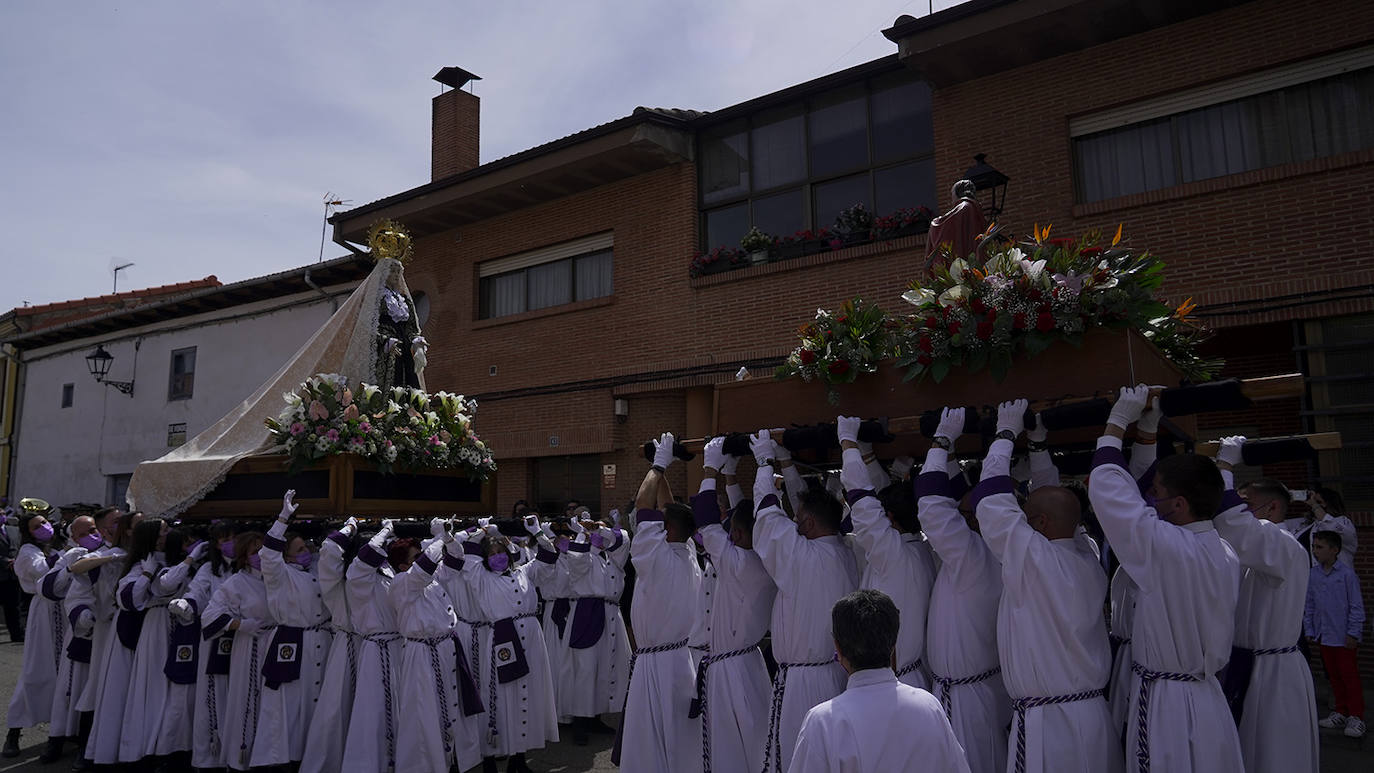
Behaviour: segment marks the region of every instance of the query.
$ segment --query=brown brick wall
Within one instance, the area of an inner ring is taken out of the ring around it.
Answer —
[[[480,99],[473,94],[454,88],[436,96],[432,101],[432,179],[438,179],[473,169],[479,165],[480,133]]]

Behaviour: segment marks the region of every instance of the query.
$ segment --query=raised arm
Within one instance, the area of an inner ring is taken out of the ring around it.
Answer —
[[[1287,569],[1293,565],[1294,552],[1303,553],[1302,548],[1293,536],[1276,523],[1258,518],[1248,507],[1231,506],[1213,518],[1219,534],[1234,548],[1242,565],[1267,576],[1281,584],[1287,579]],[[1222,438],[1217,462],[1227,489],[1234,488],[1233,468],[1242,461],[1242,450],[1246,439],[1242,435]]]
[[[872,467],[864,455],[864,448],[857,438],[860,419],[856,417],[837,417],[837,431],[842,449],[841,482],[845,490],[844,495],[850,506],[850,514],[854,527],[854,537],[870,564],[883,569],[890,568],[903,552],[901,535],[891,524],[876,492],[885,481],[874,480]]]
[[[753,533],[754,548],[774,582],[781,587],[790,581],[789,570],[796,561],[804,562],[807,551],[806,539],[797,533],[795,524],[787,517],[782,508],[773,483],[773,457],[775,445],[767,430],[762,430],[751,437],[751,447],[758,467],[753,491],[756,510],[756,517]]]
[[[1038,413],[1035,417],[1035,427],[1026,430],[1029,450],[1029,463],[1031,475],[1029,490],[1034,491],[1043,487],[1060,485],[1060,475],[1047,445],[1048,431]]]
[[[1026,399],[1000,403],[998,411],[997,437],[990,446],[983,465],[980,482],[973,491],[971,505],[975,509],[982,536],[991,551],[1003,565],[1008,577],[1021,577],[1028,563],[1027,559],[1034,551],[1048,547],[1048,541],[1030,526],[1016,498],[1010,468],[1014,440],[1023,429],[1023,416],[1027,406]]]
[[[964,408],[945,408],[923,466],[913,485],[922,528],[933,549],[943,562],[957,564],[967,557],[978,537],[969,528],[958,508],[949,474],[949,451],[962,432],[964,417]]]
[[[317,573],[317,577],[322,593],[328,593],[336,589],[345,582],[344,563],[345,551],[357,530],[357,519],[350,516],[339,530],[330,533],[321,545]]]

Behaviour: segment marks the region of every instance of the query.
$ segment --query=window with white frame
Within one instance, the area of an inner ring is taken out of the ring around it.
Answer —
[[[492,319],[608,296],[613,293],[613,235],[605,233],[479,264],[478,319]]]
[[[1374,148],[1374,47],[1366,47],[1078,118],[1070,121],[1077,202],[1088,203],[1259,169]]]

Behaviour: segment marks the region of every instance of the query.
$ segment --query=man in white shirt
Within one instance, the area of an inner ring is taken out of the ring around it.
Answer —
[[[877,590],[859,590],[844,597],[834,604],[831,615],[834,644],[840,663],[849,676],[844,693],[811,709],[804,718],[788,773],[882,773],[916,769],[954,773],[969,773],[965,755],[937,699],[927,692],[899,682],[892,668],[900,620],[898,611],[892,600]]]
[[[1224,492],[1222,477],[1211,459],[1191,454],[1172,455],[1159,462],[1147,503],[1120,449],[1125,430],[1139,418],[1150,398],[1150,387],[1122,388],[1095,454],[1088,495],[1104,531],[1127,572],[1139,586],[1132,637],[1133,676],[1126,759],[1137,773],[1152,770],[1176,772],[1241,773],[1243,765],[1236,727],[1215,675],[1229,659],[1240,583],[1240,565],[1235,553],[1218,533],[1212,519],[1218,512],[1246,506],[1234,492]]]

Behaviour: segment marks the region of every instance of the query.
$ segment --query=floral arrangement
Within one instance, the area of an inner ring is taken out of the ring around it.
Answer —
[[[757,227],[753,227],[740,241],[740,248],[746,252],[765,251],[774,243],[772,237],[760,231]]]
[[[875,305],[856,299],[845,303],[837,313],[818,308],[814,320],[798,329],[803,342],[775,372],[779,379],[797,374],[807,381],[818,379],[827,384],[831,404],[839,402],[835,385],[853,382],[861,373],[875,373],[881,361],[890,356],[894,341],[895,321]]]
[[[286,405],[278,418],[265,420],[274,440],[285,448],[293,473],[326,456],[349,453],[374,461],[385,474],[397,469],[444,469],[463,468],[475,479],[484,479],[497,468],[492,454],[470,425],[476,402],[448,392],[429,393],[410,387],[396,387],[389,390],[360,382],[354,389],[339,374],[319,374],[304,382],[296,392],[283,393]]]
[[[843,210],[838,214],[835,223],[835,229],[847,235],[862,236],[867,237],[874,223],[874,215],[861,203],[857,203]]]
[[[924,206],[913,208],[904,208],[890,215],[878,216],[873,219],[872,227],[874,238],[881,240],[895,238],[913,233],[923,233],[929,230],[930,224],[935,212]]]
[[[835,352],[863,351],[862,372],[875,371],[879,360],[890,357],[907,370],[906,379],[928,376],[939,383],[954,367],[988,368],[997,381],[1004,379],[1016,355],[1034,356],[1058,340],[1077,343],[1088,329],[1136,327],[1195,382],[1212,379],[1222,362],[1200,358],[1195,349],[1209,334],[1191,317],[1191,299],[1173,309],[1154,296],[1162,283],[1164,262],[1146,252],[1138,252],[1123,245],[1120,227],[1109,242],[1097,231],[1078,238],[1050,238],[1051,227],[1035,227],[1034,238],[1015,246],[995,247],[985,261],[973,256],[953,260],[947,268],[936,266],[929,277],[912,283],[901,297],[916,308],[913,313],[887,318],[884,324],[865,318],[865,329],[815,327],[830,312],[818,311],[817,322],[802,329],[801,343],[778,370],[778,377],[822,378],[831,384],[843,383],[832,373],[812,367]],[[881,341],[882,351],[869,351]],[[831,337],[815,334],[830,329]],[[872,331],[883,328],[886,338]]]

